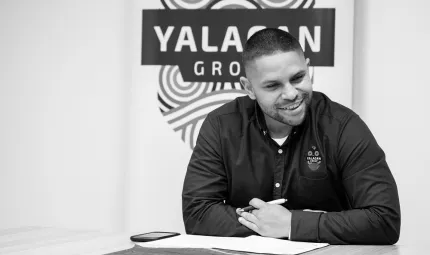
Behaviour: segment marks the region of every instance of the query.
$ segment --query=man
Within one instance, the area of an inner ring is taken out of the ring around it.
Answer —
[[[200,235],[237,236],[259,235],[278,238],[288,238],[294,241],[327,242],[333,244],[393,244],[398,241],[400,229],[400,208],[396,184],[387,164],[384,153],[363,121],[351,110],[332,101],[322,93],[312,91],[312,83],[308,68],[309,64],[297,40],[288,33],[277,29],[265,29],[254,34],[246,43],[243,54],[243,61],[246,77],[241,77],[240,81],[250,97],[241,97],[209,113],[202,127],[188,167],[183,189],[183,216],[187,233]],[[285,204],[279,205],[266,203],[279,198],[288,199]],[[253,211],[245,212],[239,209],[249,205],[255,206]]]

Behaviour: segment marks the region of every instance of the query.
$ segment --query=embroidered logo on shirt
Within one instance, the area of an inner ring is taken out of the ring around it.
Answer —
[[[316,171],[320,166],[322,159],[322,158],[319,151],[317,150],[316,146],[311,146],[311,150],[309,150],[307,154],[306,159],[308,166],[312,171]]]

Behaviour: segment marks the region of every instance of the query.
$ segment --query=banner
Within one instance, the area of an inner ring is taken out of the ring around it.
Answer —
[[[239,81],[239,77],[245,75],[240,61],[244,43],[254,33],[266,27],[276,27],[289,32],[298,39],[310,62],[315,90],[324,92],[333,100],[350,108],[352,96],[352,67],[353,1],[335,0],[133,0],[129,10],[130,14],[130,49],[133,93],[131,108],[131,171],[128,177],[127,226],[132,231],[141,232],[158,230],[184,232],[181,205],[181,191],[187,165],[203,121],[208,113],[239,96],[246,95]]]

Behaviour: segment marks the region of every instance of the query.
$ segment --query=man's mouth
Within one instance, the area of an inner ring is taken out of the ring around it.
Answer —
[[[294,110],[298,108],[302,103],[304,99],[301,99],[301,100],[297,102],[284,107],[280,107],[279,109],[286,110]]]

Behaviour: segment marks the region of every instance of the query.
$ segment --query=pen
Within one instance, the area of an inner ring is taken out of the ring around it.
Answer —
[[[275,204],[279,205],[284,203],[288,200],[283,198],[281,199],[279,199],[267,202],[267,203],[271,204]],[[242,212],[246,212],[256,209],[256,208],[250,205],[250,206],[245,207],[239,210]]]

